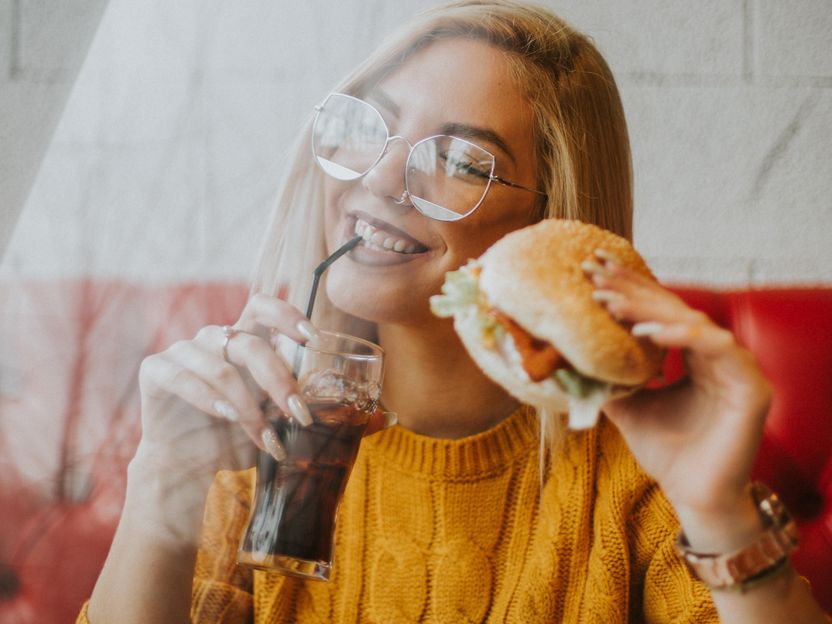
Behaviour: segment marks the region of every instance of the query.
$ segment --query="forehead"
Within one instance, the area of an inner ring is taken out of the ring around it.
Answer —
[[[531,108],[511,72],[511,67],[505,52],[485,42],[461,38],[436,41],[413,54],[404,64],[381,81],[378,86],[395,101],[404,117],[410,113],[431,116],[445,122],[465,122],[489,127],[518,140],[530,140],[532,124]]]

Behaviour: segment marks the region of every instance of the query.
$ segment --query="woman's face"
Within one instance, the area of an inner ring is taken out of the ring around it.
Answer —
[[[455,222],[440,222],[422,215],[408,203],[397,205],[394,201],[402,198],[408,146],[402,141],[393,141],[388,152],[373,170],[357,181],[345,182],[327,178],[325,185],[327,247],[333,251],[369,224],[394,246],[389,251],[361,245],[328,269],[327,294],[336,306],[354,316],[379,323],[429,324],[436,320],[429,311],[428,297],[439,292],[446,272],[457,268],[479,255],[504,234],[530,224],[539,195],[493,183],[483,203],[470,216]],[[382,81],[363,97],[380,111],[392,135],[404,136],[411,144],[454,126],[467,128],[467,138],[495,155],[495,175],[531,188],[536,188],[532,110],[509,74],[509,67],[501,51],[483,42],[461,39],[439,41],[413,55],[404,65]]]

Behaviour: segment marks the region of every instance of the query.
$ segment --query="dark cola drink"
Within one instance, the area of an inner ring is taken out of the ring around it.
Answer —
[[[336,512],[370,415],[347,402],[333,401],[308,403],[314,422],[306,428],[287,418],[272,419],[272,424],[287,454],[287,458],[279,463],[266,453],[258,453],[257,480],[254,511],[238,555],[238,562],[254,567],[278,569],[287,574],[327,579],[331,560],[333,534]]]

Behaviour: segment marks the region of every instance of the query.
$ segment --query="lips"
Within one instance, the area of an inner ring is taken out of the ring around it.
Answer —
[[[364,241],[363,246],[370,249],[405,255],[419,254],[428,251],[428,247],[401,230],[386,222],[363,213],[355,213],[350,215],[354,221],[353,229],[354,233],[363,237]]]

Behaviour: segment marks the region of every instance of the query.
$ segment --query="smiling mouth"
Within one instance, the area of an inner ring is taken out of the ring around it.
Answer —
[[[429,251],[427,247],[411,238],[394,231],[393,227],[380,221],[374,220],[372,224],[359,217],[355,217],[354,233],[363,237],[363,246],[370,249],[408,255],[422,253]]]

